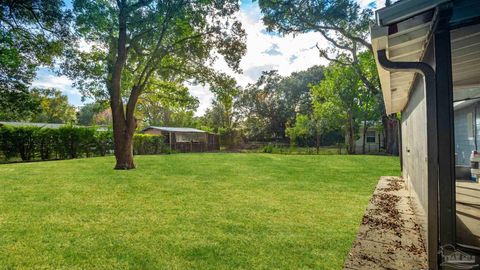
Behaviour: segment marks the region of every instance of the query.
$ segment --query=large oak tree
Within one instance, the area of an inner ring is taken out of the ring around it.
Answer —
[[[192,80],[198,83],[205,83],[219,77],[210,67],[212,63],[221,55],[233,70],[239,71],[239,62],[245,51],[245,33],[235,15],[239,8],[238,0],[134,0],[78,0],[73,2],[77,35],[89,44],[90,48],[78,48],[68,56],[69,61],[65,66],[70,76],[76,78],[76,84],[86,96],[109,100],[113,118],[114,146],[116,161],[115,169],[130,169],[135,168],[132,151],[132,138],[137,125],[135,114],[137,102],[144,91],[154,81],[183,81]]]

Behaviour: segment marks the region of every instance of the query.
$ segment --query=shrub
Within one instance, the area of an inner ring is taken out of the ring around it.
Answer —
[[[1,133],[1,149],[6,159],[8,159],[19,155],[22,160],[27,161],[33,159],[35,156],[35,148],[36,140],[38,136],[38,131],[41,129],[37,127],[3,127]]]
[[[133,151],[135,155],[154,154],[159,154],[165,151],[166,147],[165,148],[164,137],[159,135],[143,134],[136,134],[134,135],[133,146]]]
[[[0,129],[0,149],[2,152],[6,160],[7,160],[14,157],[18,154],[17,148],[15,147],[12,139],[13,127],[6,126],[2,126]]]
[[[269,144],[263,147],[263,152],[266,153],[273,153],[274,149],[274,145],[273,145],[269,143]]]
[[[109,131],[95,132],[94,136],[95,146],[95,154],[102,156],[104,156],[109,152],[113,150],[113,134],[111,130],[107,130]]]
[[[34,127],[27,126],[19,127],[5,125],[0,127],[0,150],[4,157],[7,161],[13,158],[18,157],[25,161],[41,158],[41,160],[58,159],[62,159],[97,156],[104,156],[109,153],[113,152],[113,135],[111,130],[105,131],[100,131],[95,128],[87,127],[64,126],[57,129]],[[163,136],[157,135],[135,134],[134,139],[133,151],[135,155],[149,154],[172,153],[172,151],[165,145]]]
[[[42,160],[46,160],[51,159],[51,158],[55,151],[55,141],[57,138],[57,133],[55,129],[41,129],[37,131],[37,150],[39,153],[40,157]]]

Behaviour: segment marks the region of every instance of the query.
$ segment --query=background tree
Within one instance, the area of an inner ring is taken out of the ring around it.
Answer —
[[[77,113],[77,124],[87,126],[94,125],[95,123],[95,116],[105,110],[108,106],[109,105],[101,102],[91,102],[93,103],[89,103],[82,106]]]
[[[53,88],[33,88],[32,91],[33,98],[37,100],[38,104],[40,104],[40,111],[34,115],[31,119],[32,122],[50,123],[67,123],[71,124],[75,122],[76,116],[76,112],[75,107],[68,102],[68,98],[65,94],[64,96],[61,91]]]
[[[369,128],[377,125],[381,117],[383,109],[383,100],[382,96],[379,91],[375,93],[363,86],[360,89],[358,98],[359,102],[360,116],[362,123],[362,132],[363,130],[362,139],[362,153],[365,154],[366,152],[366,134]],[[363,52],[359,54],[359,64],[362,71],[364,75],[368,80],[373,82],[379,85],[379,80],[378,73],[376,69],[375,61],[372,54],[368,52]]]
[[[155,81],[150,84],[143,95],[139,98],[137,117],[143,120],[143,125],[146,126],[151,125],[181,127],[195,126],[194,114],[198,107],[199,103],[198,99],[190,94],[188,88],[183,85],[179,82],[175,82]]]
[[[297,114],[310,115],[312,112],[312,107],[309,84],[317,84],[322,80],[324,67],[320,66],[315,66],[303,71],[295,72],[288,76],[284,77],[280,76],[277,71],[264,72],[255,84],[248,85],[241,93],[239,99],[239,104],[242,115],[246,131],[246,136],[250,139],[271,141],[269,140],[286,140],[285,130],[288,122],[292,126],[294,126]]]
[[[269,31],[274,31],[283,34],[295,34],[311,32],[319,32],[330,44],[330,48],[321,48],[317,45],[321,56],[333,62],[343,65],[352,67],[359,77],[366,88],[378,98],[382,98],[378,81],[369,79],[365,73],[360,62],[359,55],[366,51],[373,54],[371,45],[368,41],[369,25],[373,20],[373,5],[363,10],[355,0],[327,0],[313,1],[293,0],[289,1],[259,0],[259,5],[263,14],[263,20]],[[392,154],[398,154],[398,118],[394,115],[387,116],[382,106],[382,120],[384,127],[386,142],[386,152]]]
[[[336,63],[332,63],[327,70],[324,78],[320,84],[313,86],[311,90],[317,112],[319,119],[327,113],[326,110],[332,110],[336,112],[336,119],[328,121],[334,121],[338,123],[342,123],[345,129],[348,145],[348,153],[355,154],[355,144],[356,134],[355,129],[360,110],[360,103],[358,99],[362,86],[357,74],[351,66],[346,66]]]
[[[312,122],[308,115],[300,114],[299,113],[296,117],[295,123],[293,126],[287,127],[286,131],[286,135],[290,138],[291,144],[292,145],[297,145],[299,140],[306,140],[310,135],[311,137],[314,130],[312,123]]]
[[[32,98],[29,91],[29,87],[35,76],[37,67],[42,66],[52,66],[57,56],[61,56],[65,45],[69,40],[69,22],[72,15],[64,8],[62,0],[31,0],[27,1],[1,0],[0,5],[0,118],[4,120],[26,120],[37,112],[38,105]]]
[[[152,80],[161,80],[165,81],[194,79],[198,82],[204,82],[216,75],[210,67],[217,56],[221,55],[233,70],[239,71],[239,60],[245,52],[245,34],[240,22],[236,18],[235,14],[240,8],[237,0],[203,1],[140,0],[136,1],[119,0],[115,2],[110,1],[76,0],[74,4],[74,13],[76,17],[76,28],[78,36],[93,44],[89,52],[75,50],[68,58],[72,60],[66,66],[69,75],[77,79],[77,85],[86,95],[109,99],[113,118],[114,145],[116,161],[115,169],[134,169],[132,146],[132,138],[137,125],[135,110],[139,99]]]
[[[263,73],[256,83],[248,85],[244,90],[241,95],[239,103],[244,119],[246,128],[249,132],[246,134],[250,140],[260,140],[264,141],[279,140],[285,139],[285,131],[287,120],[288,109],[280,100],[281,93],[277,87],[282,78],[276,70]]]
[[[113,125],[113,118],[112,113],[110,108],[107,108],[105,109],[99,113],[97,113],[94,117],[94,125],[111,126]]]
[[[321,103],[317,101],[319,100],[314,98],[312,102],[314,106],[313,108],[313,112],[311,116],[311,120],[314,131],[316,146],[317,153],[319,153],[319,149],[322,141],[324,140],[325,136],[330,135],[330,143],[344,143],[344,137],[338,135],[338,131],[342,128],[341,122],[338,121],[341,116],[342,112],[341,108],[336,107],[335,103],[324,99]]]
[[[211,82],[210,90],[215,96],[210,108],[209,107],[202,118],[201,125],[206,126],[213,132],[220,134],[220,143],[231,149],[240,143],[240,132],[238,128],[240,120],[240,114],[238,108],[238,100],[240,89],[235,80],[229,76],[218,76],[217,79]]]

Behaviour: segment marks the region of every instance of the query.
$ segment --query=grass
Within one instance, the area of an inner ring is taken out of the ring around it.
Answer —
[[[213,153],[209,154],[186,154],[136,157],[138,168],[131,171],[113,171],[113,157],[0,165],[0,269],[123,269],[340,269],[354,239],[365,208],[380,175],[399,175],[398,158],[375,156],[337,156]]]
[[[268,153],[278,154],[297,155],[332,155],[347,154],[346,148],[341,148],[333,146],[324,146],[320,147],[318,153],[316,147],[298,147],[294,146],[286,147],[267,146],[262,148],[248,151],[245,152]]]

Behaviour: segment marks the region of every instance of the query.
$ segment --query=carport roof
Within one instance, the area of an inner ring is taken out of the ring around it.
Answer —
[[[206,131],[201,130],[193,128],[179,127],[164,127],[154,126],[150,126],[146,128],[143,130],[151,129],[155,129],[167,132],[180,132],[197,133],[206,133]]]

